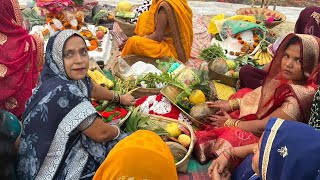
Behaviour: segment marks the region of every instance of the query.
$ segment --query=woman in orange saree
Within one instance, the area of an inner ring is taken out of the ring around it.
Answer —
[[[141,14],[136,25],[135,32],[136,36],[133,36],[128,39],[122,51],[121,57],[133,54],[155,58],[160,58],[165,56],[169,57],[173,57],[183,62],[190,58],[190,54],[193,40],[192,17],[192,11],[188,5],[187,0],[153,0],[149,10]]]
[[[290,119],[306,123],[309,118],[312,100],[316,90],[316,77],[312,72],[318,64],[320,53],[320,39],[311,35],[293,34],[288,34],[279,47],[270,67],[268,74],[262,86],[246,94],[241,98],[234,98],[228,101],[207,102],[209,107],[214,107],[221,108],[222,114],[209,116],[208,119],[212,121],[212,125],[207,125],[204,129],[196,133],[198,141],[195,148],[195,153],[198,159],[202,163],[206,162],[210,159],[220,155],[226,149],[256,143],[258,142],[258,138],[262,133],[269,118],[272,117],[278,117],[284,119]]]
[[[23,20],[19,5],[17,0],[0,0],[0,54],[0,109],[8,111],[12,113],[20,119],[21,115],[24,111],[26,102],[32,94],[32,89],[36,86],[42,65],[43,65],[43,43],[39,36],[35,35],[29,35],[29,33],[23,26]]]

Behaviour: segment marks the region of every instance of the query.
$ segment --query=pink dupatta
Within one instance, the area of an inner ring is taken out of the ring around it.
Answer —
[[[26,101],[32,94],[32,89],[36,86],[41,68],[43,63],[43,41],[37,36],[29,35],[27,30],[23,28],[23,20],[19,5],[17,0],[0,0],[0,53],[1,54],[0,59],[0,108],[8,111],[20,118],[25,108]]]

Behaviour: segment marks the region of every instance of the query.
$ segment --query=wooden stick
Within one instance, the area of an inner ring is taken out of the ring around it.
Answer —
[[[262,0],[261,3],[261,8],[263,8],[264,2],[264,0]]]
[[[269,0],[266,0],[265,4],[265,8],[268,9],[269,4]]]
[[[275,10],[277,5],[277,0],[274,0],[274,5],[273,10]]]

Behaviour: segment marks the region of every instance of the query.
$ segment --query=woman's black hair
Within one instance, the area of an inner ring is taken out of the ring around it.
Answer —
[[[287,42],[286,47],[287,48],[291,45],[295,44],[299,44],[300,43],[300,39],[296,36],[292,38]]]

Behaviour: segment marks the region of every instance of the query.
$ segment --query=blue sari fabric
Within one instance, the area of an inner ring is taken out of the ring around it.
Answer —
[[[32,96],[27,103],[25,113],[23,114],[24,126],[18,151],[17,172],[19,179],[73,179],[88,178],[92,177],[95,171],[104,160],[108,153],[115,144],[126,135],[122,134],[118,139],[105,143],[98,143],[85,136],[81,131],[89,127],[97,116],[95,108],[91,105],[90,98],[91,86],[89,77],[78,81],[68,79],[64,69],[62,52],[64,44],[71,36],[78,35],[75,31],[70,30],[66,30],[58,33],[49,39],[46,51],[46,61],[39,84],[34,90]]]
[[[320,131],[309,125],[292,121],[286,121],[281,119],[271,118],[266,127],[263,137],[260,149],[259,165],[260,171],[260,177],[255,175],[250,178],[250,180],[256,179],[271,180],[307,180],[320,179],[320,158],[319,154],[320,146]],[[250,171],[252,165],[246,162],[246,165],[240,166],[233,175],[234,179],[241,179],[241,176]],[[249,162],[249,159],[245,160]]]

